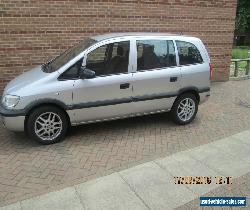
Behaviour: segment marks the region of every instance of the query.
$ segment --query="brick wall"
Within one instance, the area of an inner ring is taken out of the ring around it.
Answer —
[[[229,63],[233,39],[234,23],[237,0],[137,0],[90,0],[88,1],[82,0],[0,0],[0,90],[2,90],[5,84],[15,76],[35,65],[40,64],[58,54],[66,48],[74,44],[86,36],[109,32],[143,31],[150,32],[170,32],[187,34],[200,37],[206,44],[214,66],[214,80],[223,81],[228,80],[229,74]]]

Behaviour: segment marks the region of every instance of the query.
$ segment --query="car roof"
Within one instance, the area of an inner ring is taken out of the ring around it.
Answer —
[[[107,39],[113,38],[126,37],[130,36],[139,37],[143,37],[150,36],[148,37],[159,36],[165,36],[169,37],[172,36],[176,36],[174,37],[179,36],[177,37],[184,36],[180,34],[164,33],[142,32],[124,32],[122,33],[111,33],[99,35],[93,37],[91,38],[97,41],[101,41]]]

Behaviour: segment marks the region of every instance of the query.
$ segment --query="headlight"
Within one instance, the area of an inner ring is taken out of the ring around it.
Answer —
[[[3,103],[4,107],[8,108],[12,108],[16,106],[18,103],[20,99],[20,98],[19,96],[11,95],[5,95],[2,100],[2,105]]]

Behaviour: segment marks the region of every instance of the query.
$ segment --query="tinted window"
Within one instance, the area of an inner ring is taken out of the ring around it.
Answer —
[[[203,61],[200,53],[196,46],[194,44],[182,41],[178,41],[176,42],[177,46],[179,55],[180,65],[184,65],[193,64],[202,63]]]
[[[85,39],[74,46],[70,48],[63,53],[42,66],[42,69],[43,71],[48,73],[53,72],[57,70],[64,65],[77,56],[87,48],[96,42],[97,41],[87,38]]]
[[[173,41],[161,40],[141,40],[137,41],[137,70],[147,70],[151,69],[167,67],[176,66],[176,59],[175,50],[174,46]]]
[[[110,75],[113,74],[126,73],[128,72],[129,50],[129,41],[124,42],[114,43],[113,43],[102,46],[96,49],[89,53],[87,59],[86,68],[93,70],[96,74],[96,76]]]

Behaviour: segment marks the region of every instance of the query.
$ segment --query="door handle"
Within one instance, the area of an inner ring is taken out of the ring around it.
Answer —
[[[128,89],[130,85],[130,83],[122,83],[124,84],[120,84],[120,89]]]
[[[178,78],[179,77],[170,77],[170,82],[176,82]]]

